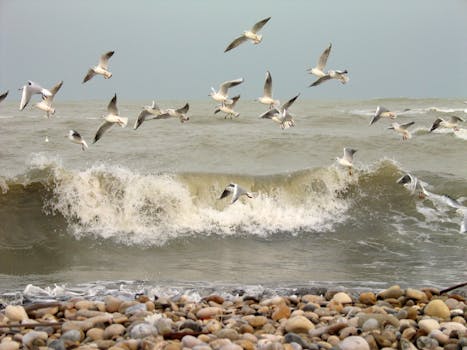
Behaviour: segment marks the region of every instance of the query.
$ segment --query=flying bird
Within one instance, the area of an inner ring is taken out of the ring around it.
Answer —
[[[228,98],[228,89],[229,89],[242,83],[243,83],[244,79],[243,78],[239,78],[239,79],[232,80],[223,82],[219,87],[219,89],[217,92],[212,86],[211,89],[211,93],[209,94],[215,101],[220,102],[232,103],[232,100]]]
[[[260,103],[268,105],[270,109],[277,105],[279,105],[280,102],[278,100],[274,100],[272,94],[272,79],[271,75],[269,71],[266,72],[266,77],[264,85],[263,94],[263,96],[262,96],[257,99]]]
[[[84,152],[88,147],[88,145],[78,132],[74,130],[69,130],[69,132],[67,136],[72,142],[79,144],[81,144],[81,148]]]
[[[54,86],[49,90],[51,92],[51,96],[43,96],[43,97],[42,101],[36,104],[35,106],[39,109],[45,112],[46,112],[46,117],[50,119],[50,116],[55,114],[55,109],[56,108],[52,107],[53,100],[55,96],[62,86],[64,81],[60,81]]]
[[[52,93],[38,84],[34,82],[30,81],[28,81],[28,83],[21,88],[22,92],[22,96],[20,104],[19,110],[23,110],[26,107],[30,100],[33,94],[42,94],[43,97],[48,97],[52,96]]]
[[[458,124],[465,121],[460,117],[454,116],[450,116],[448,120],[445,120],[441,118],[437,118],[430,129],[430,133],[440,127],[448,128],[452,129],[456,131],[460,131],[459,130]]]
[[[162,113],[152,118],[153,119],[162,119],[175,118],[179,118],[180,122],[183,123],[189,120],[190,118],[185,114],[188,112],[189,108],[189,104],[187,102],[184,106],[178,109],[170,109],[172,108],[167,109]]]
[[[398,112],[390,111],[390,110],[382,106],[377,106],[377,108],[373,117],[370,122],[370,126],[382,118],[386,118],[393,119],[397,118],[397,115],[401,114],[410,110],[409,108],[402,110],[404,111]]]
[[[244,31],[242,35],[233,40],[227,47],[224,52],[230,51],[231,49],[235,48],[248,40],[250,40],[255,44],[259,44],[262,40],[262,35],[258,34],[257,34],[271,18],[272,17],[268,17],[256,23],[250,30]]]
[[[333,79],[339,80],[342,84],[345,84],[349,81],[348,72],[347,70],[340,71],[342,70],[329,70],[327,73],[319,78],[308,87],[312,87],[317,86],[319,85],[326,81]]]
[[[352,175],[353,162],[353,158],[354,154],[358,151],[356,149],[348,148],[344,148],[343,153],[343,157],[336,157],[336,159],[339,164],[343,166],[348,167],[349,171],[349,175]]]
[[[235,203],[239,198],[240,196],[244,195],[250,198],[254,197],[252,193],[247,191],[235,183],[230,183],[230,184],[226,186],[219,199],[222,199],[232,194],[231,204]]]
[[[326,75],[326,74],[324,70],[331,50],[332,44],[330,43],[328,47],[322,53],[316,66],[307,70],[309,73],[314,75],[320,78]]]
[[[117,105],[117,98],[116,93],[109,103],[107,109],[108,113],[104,117],[104,121],[99,127],[96,133],[94,138],[93,143],[95,143],[102,137],[104,133],[108,130],[115,124],[119,124],[122,128],[126,126],[129,118],[124,117],[120,117],[118,112]]]
[[[415,123],[416,122],[412,121],[404,124],[400,124],[396,122],[392,123],[392,126],[388,127],[388,129],[394,130],[402,135],[402,140],[406,140],[411,138],[411,133],[406,129]]]
[[[141,125],[146,119],[153,119],[158,116],[164,113],[166,113],[166,110],[162,110],[155,102],[156,101],[152,101],[152,105],[150,106],[144,106],[143,109],[138,116],[137,120],[135,122],[134,126],[134,130],[138,129]]]
[[[259,118],[266,119],[270,119],[279,124],[282,129],[286,129],[295,126],[295,122],[292,115],[287,111],[300,95],[298,94],[280,106],[278,107],[274,107],[265,112],[261,114]]]
[[[0,102],[2,102],[7,96],[9,92],[9,90],[7,90],[7,91],[0,95]]]
[[[112,77],[112,73],[108,71],[108,66],[109,60],[113,55],[115,51],[109,51],[102,55],[100,58],[98,65],[89,69],[85,77],[84,78],[82,83],[84,83],[88,81],[94,77],[96,74],[101,75],[106,79],[108,79]]]
[[[215,108],[214,114],[217,114],[218,112],[222,112],[226,114],[225,115],[224,120],[228,117],[232,118],[233,117],[237,117],[241,114],[234,110],[235,105],[240,98],[240,94],[232,98],[232,103],[226,103],[224,102]]]

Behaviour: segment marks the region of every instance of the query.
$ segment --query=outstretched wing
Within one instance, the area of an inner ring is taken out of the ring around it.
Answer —
[[[184,106],[176,110],[177,114],[178,113],[184,114],[188,112],[189,108],[189,103],[186,103]]]
[[[286,102],[282,105],[282,109],[285,110],[289,109],[290,107],[296,100],[300,95],[300,93],[298,94]]]
[[[93,143],[96,143],[103,135],[106,131],[112,127],[114,123],[104,121],[99,127],[96,133],[94,138]]]
[[[331,79],[330,75],[326,74],[328,75],[324,75],[324,76],[319,78],[308,87],[313,87],[319,85],[324,82]]]
[[[320,57],[318,62],[317,67],[319,70],[323,71],[327,63],[327,62],[332,46],[331,42],[328,47],[324,50]]]
[[[7,91],[1,95],[0,96],[0,102],[2,102],[7,96],[9,92],[9,90]]]
[[[264,85],[264,96],[267,97],[272,98],[272,79],[271,75],[269,71],[266,72],[266,77]]]
[[[258,22],[252,27],[251,31],[252,33],[256,33],[263,28],[266,23],[272,18],[270,17],[268,17]]]
[[[90,68],[87,73],[82,82],[83,83],[87,82],[88,81],[92,78],[93,78],[95,74],[96,74],[92,68]]]
[[[145,120],[148,115],[151,115],[151,113],[144,109],[145,110],[142,110],[137,119],[135,122],[134,126],[134,130],[138,129]]]
[[[219,92],[219,93],[223,95],[227,95],[227,92],[229,88],[233,87],[242,83],[243,83],[244,79],[242,78],[224,82],[220,85]]]
[[[115,93],[114,96],[109,103],[107,109],[109,113],[114,115],[118,115],[117,102],[117,97]]]
[[[430,132],[434,131],[435,129],[439,128],[440,125],[443,120],[441,118],[437,118],[433,123],[429,131]]]
[[[405,129],[406,129],[410,126],[416,123],[413,121],[403,124],[400,125],[400,128]]]
[[[225,52],[231,51],[230,50],[235,48],[244,42],[248,40],[247,37],[243,36],[238,37],[231,42],[224,51]]]
[[[113,56],[114,52],[115,51],[111,51],[107,52],[101,56],[99,62],[99,66],[106,70],[108,69],[108,63],[109,59]]]

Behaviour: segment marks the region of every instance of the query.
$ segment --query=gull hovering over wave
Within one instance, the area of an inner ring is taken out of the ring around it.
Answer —
[[[272,17],[268,17],[256,23],[250,30],[244,31],[242,35],[233,40],[227,47],[224,52],[230,51],[231,49],[235,48],[248,40],[250,40],[255,44],[259,44],[262,40],[262,35],[258,34],[257,34],[271,18]]]
[[[463,122],[465,120],[460,117],[454,116],[450,116],[448,120],[446,120],[442,118],[437,118],[432,125],[432,126],[429,131],[430,133],[436,129],[440,127],[453,129],[455,131],[459,131],[458,123]]]
[[[111,128],[114,124],[118,124],[123,128],[127,126],[128,118],[124,117],[120,117],[118,112],[117,105],[117,98],[116,93],[109,103],[107,109],[108,113],[104,117],[104,121],[99,127],[96,133],[94,138],[93,143],[95,143],[102,137],[105,132]]]
[[[257,99],[260,103],[268,105],[270,109],[280,104],[279,100],[274,100],[272,96],[272,79],[271,75],[269,71],[266,72],[266,77],[264,85],[263,94],[263,96]]]
[[[188,112],[189,108],[189,104],[187,102],[184,106],[178,109],[174,109],[170,108],[165,110],[160,114],[150,119],[162,119],[175,118],[179,118],[180,122],[183,123],[189,120],[190,118],[185,114]]]
[[[73,130],[69,130],[69,132],[67,136],[72,142],[79,144],[81,144],[81,147],[82,151],[85,151],[88,147],[87,143],[85,141],[77,131]]]
[[[329,70],[325,75],[319,78],[308,87],[313,87],[319,85],[324,82],[333,79],[339,80],[342,84],[346,84],[349,81],[348,72],[347,70]]]
[[[166,113],[166,110],[162,110],[156,103],[153,99],[151,106],[144,106],[137,119],[135,122],[134,126],[134,130],[138,129],[145,120],[148,119],[148,120],[153,119],[158,116],[164,113]]]
[[[332,46],[331,42],[328,47],[324,50],[320,57],[316,66],[307,70],[309,73],[314,75],[320,78],[326,75],[324,71]]]
[[[298,94],[280,106],[272,108],[260,115],[260,118],[265,119],[270,119],[279,124],[282,129],[286,129],[290,127],[295,127],[295,122],[292,115],[287,111],[300,95]]]
[[[89,69],[87,73],[82,82],[83,84],[91,79],[96,75],[101,75],[106,79],[108,79],[112,77],[112,73],[108,71],[108,66],[109,60],[113,55],[115,51],[111,51],[104,53],[100,58],[98,65]]]
[[[409,108],[402,110],[404,111],[398,112],[390,111],[390,110],[382,106],[377,106],[377,108],[373,117],[370,122],[370,126],[382,118],[386,118],[393,119],[397,118],[397,115],[401,114],[410,110]]]
[[[231,204],[235,203],[239,198],[240,196],[244,195],[250,198],[254,198],[253,193],[247,191],[235,183],[230,183],[230,184],[226,186],[219,199],[222,199],[232,194]]]
[[[219,87],[219,89],[217,92],[212,86],[211,89],[211,93],[209,94],[215,101],[223,103],[223,102],[228,103],[232,103],[232,100],[228,98],[228,89],[232,87],[236,86],[244,82],[244,78],[241,78],[237,79],[223,82]]]
[[[217,112],[221,112],[225,113],[225,119],[228,117],[232,118],[233,117],[237,117],[241,114],[234,110],[235,105],[240,98],[240,94],[232,98],[232,103],[225,103],[225,102],[215,108],[214,113],[215,114],[219,113]]]
[[[9,92],[9,90],[7,90],[7,91],[0,95],[0,102],[2,102],[7,96]]]
[[[55,108],[52,107],[53,100],[55,96],[62,86],[64,81],[60,81],[54,86],[49,90],[51,92],[51,96],[43,96],[43,97],[42,101],[34,105],[37,107],[37,108],[45,112],[47,112],[46,113],[45,117],[50,118],[50,116],[55,114]]]
[[[411,138],[411,133],[406,129],[415,123],[416,122],[412,121],[404,124],[400,124],[396,122],[392,123],[392,126],[388,127],[388,129],[394,130],[399,133],[402,134],[402,140],[407,140]]]
[[[341,165],[349,168],[349,175],[352,175],[353,162],[353,158],[354,154],[358,151],[356,149],[348,148],[347,147],[343,149],[343,157],[336,157],[337,162]]]
[[[33,94],[42,94],[43,97],[48,97],[52,96],[52,93],[38,84],[32,81],[28,81],[28,83],[21,88],[22,92],[22,96],[20,104],[19,110],[23,110],[26,107],[30,100]]]

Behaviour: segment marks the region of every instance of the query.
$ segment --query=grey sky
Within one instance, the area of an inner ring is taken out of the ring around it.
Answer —
[[[388,1],[366,0],[345,1],[327,0],[297,0],[291,1],[243,0],[230,1],[208,0],[137,1],[91,0],[70,1],[56,0],[0,0],[0,92],[9,89],[13,100],[18,88],[29,79],[48,87],[64,79],[60,100],[107,99],[115,92],[123,99],[151,100],[156,99],[207,99],[210,88],[226,80],[244,77],[246,82],[235,89],[245,100],[260,97],[266,69],[272,72],[275,96],[283,101],[301,91],[304,99],[355,99],[403,97],[467,97],[467,0],[395,0]],[[333,45],[327,68],[349,69],[350,82],[346,87],[334,80],[313,88],[306,87],[315,79],[304,70],[315,64],[320,54],[330,41]],[[269,16],[273,17],[262,30],[263,42],[256,46],[246,43],[227,53],[223,52],[228,43],[259,20]],[[85,84],[81,82],[88,68],[96,64],[100,55],[109,50],[116,50],[110,61],[111,80],[104,80],[100,75]]]

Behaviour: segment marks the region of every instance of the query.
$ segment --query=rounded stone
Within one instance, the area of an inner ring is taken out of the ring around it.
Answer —
[[[184,348],[192,348],[198,345],[204,345],[206,344],[194,336],[190,335],[185,335],[182,339],[182,344]]]
[[[428,299],[426,294],[422,291],[417,289],[411,288],[407,288],[406,291],[406,296],[407,298],[416,300],[420,302],[426,302]]]
[[[84,333],[81,331],[79,330],[74,329],[64,332],[60,338],[65,342],[77,342],[81,341],[84,337]]]
[[[202,319],[206,319],[215,317],[222,314],[223,313],[223,309],[219,307],[207,307],[200,309],[196,314],[197,318]]]
[[[401,289],[399,285],[394,285],[383,291],[377,294],[378,297],[382,299],[385,299],[392,298],[396,299],[403,295],[404,295],[404,291]]]
[[[86,332],[86,336],[90,338],[95,341],[96,340],[98,340],[103,339],[104,335],[104,329],[98,328],[91,328]]]
[[[429,318],[427,319],[423,319],[418,322],[418,325],[420,329],[424,330],[427,334],[434,330],[438,330],[440,327],[440,325],[438,321],[434,319]]]
[[[104,302],[106,311],[110,313],[118,312],[119,309],[121,304],[122,304],[122,300],[116,297],[112,296],[109,295],[104,298]]]
[[[310,329],[314,329],[314,325],[313,324],[310,320],[303,316],[296,316],[287,320],[285,324],[285,329],[287,332],[302,333],[308,332]]]
[[[255,316],[249,315],[244,318],[252,327],[257,328],[264,326],[268,321],[268,319],[264,316]]]
[[[6,317],[11,321],[16,322],[20,322],[28,319],[28,316],[23,306],[15,305],[9,305],[5,308],[4,312]]]
[[[277,321],[284,318],[289,318],[291,314],[291,311],[289,307],[283,303],[279,304],[272,314],[271,317],[274,321]]]
[[[437,317],[441,319],[446,319],[450,318],[450,311],[448,307],[442,300],[438,299],[434,299],[429,302],[426,306],[424,310],[424,314],[430,316]]]
[[[359,336],[350,336],[342,340],[338,345],[338,347],[342,350],[370,350],[370,347],[368,343],[363,337]]]
[[[141,323],[136,325],[131,329],[130,333],[130,337],[135,339],[139,339],[144,338],[148,336],[155,335],[157,335],[157,329],[151,325],[146,323]]]
[[[347,293],[343,292],[338,292],[332,297],[331,301],[334,301],[343,304],[347,304],[352,303],[352,299]]]
[[[17,350],[20,348],[20,344],[18,342],[14,341],[2,341],[4,342],[0,343],[0,350]]]
[[[243,350],[243,349],[240,345],[233,343],[229,343],[231,344],[226,344],[221,346],[219,349],[220,350]]]
[[[123,325],[119,324],[111,324],[104,330],[103,337],[105,339],[113,339],[120,336],[125,332],[125,328]]]
[[[463,324],[456,322],[444,322],[440,324],[440,330],[445,334],[449,335],[452,333],[450,332],[456,331],[460,334],[467,334],[467,328]]]
[[[369,318],[363,323],[362,328],[363,331],[366,332],[378,329],[380,328],[379,322],[375,319],[373,318]]]
[[[27,348],[27,349],[31,349],[39,347],[45,345],[48,338],[48,334],[46,332],[36,331],[30,331],[23,336],[22,340],[23,346]]]
[[[359,295],[359,301],[361,304],[370,305],[374,305],[376,302],[376,295],[372,292],[364,292]]]

